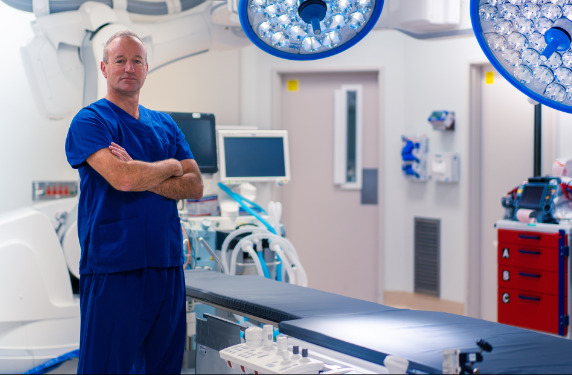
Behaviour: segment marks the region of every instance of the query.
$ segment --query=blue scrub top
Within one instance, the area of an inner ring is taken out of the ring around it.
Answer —
[[[116,105],[105,99],[101,99],[79,111],[71,122],[66,141],[66,153],[69,164],[78,169],[80,177],[80,194],[78,212],[78,231],[81,248],[80,274],[111,273],[150,267],[170,267],[182,265],[182,235],[176,202],[151,192],[124,192],[116,190],[85,161],[90,155],[114,142],[123,147],[134,160],[153,162],[173,158],[179,160],[192,159],[193,155],[183,134],[169,115],[139,106],[140,119],[136,119]]]

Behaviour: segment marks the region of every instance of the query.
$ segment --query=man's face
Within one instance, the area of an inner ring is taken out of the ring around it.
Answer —
[[[135,38],[129,36],[125,36],[114,39],[107,47],[108,59],[107,63],[101,62],[101,68],[104,76],[107,80],[108,91],[112,90],[119,94],[129,94],[139,92],[145,81],[148,70],[148,65],[146,62],[146,50],[140,41]]]

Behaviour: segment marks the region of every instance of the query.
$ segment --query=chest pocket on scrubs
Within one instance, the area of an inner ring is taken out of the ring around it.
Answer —
[[[94,237],[96,240],[93,244],[90,255],[99,271],[108,272],[113,271],[114,268],[126,266],[132,264],[140,264],[142,260],[135,257],[145,257],[145,232],[141,225],[142,221],[138,218],[130,218],[106,224],[101,224],[96,228],[96,232]]]
[[[170,143],[166,140],[161,139],[149,147],[148,153],[151,161],[159,161],[167,159],[172,158],[176,155],[176,151],[177,149],[175,145]]]

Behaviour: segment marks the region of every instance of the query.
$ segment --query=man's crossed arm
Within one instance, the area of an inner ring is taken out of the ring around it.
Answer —
[[[94,153],[87,158],[88,164],[93,168],[116,189],[122,191],[150,191],[170,199],[201,199],[203,192],[203,184],[201,175],[196,161],[192,159],[187,159],[180,161],[173,159],[168,159],[152,163],[133,160],[124,148],[112,142],[108,149],[102,149]]]

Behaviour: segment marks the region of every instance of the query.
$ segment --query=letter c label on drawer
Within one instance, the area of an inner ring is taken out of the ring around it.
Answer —
[[[510,300],[509,293],[503,293],[502,298],[502,302],[506,304],[510,302]]]

